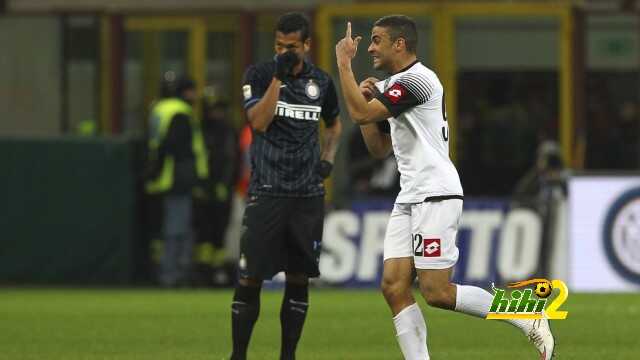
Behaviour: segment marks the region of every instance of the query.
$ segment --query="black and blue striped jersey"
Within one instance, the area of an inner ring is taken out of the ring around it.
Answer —
[[[317,166],[320,160],[319,121],[321,117],[328,128],[333,126],[339,113],[338,99],[333,81],[329,75],[309,62],[305,61],[301,73],[294,77],[289,77],[282,83],[273,121],[264,133],[253,131],[253,141],[250,148],[251,168],[251,176],[248,194],[293,197],[308,197],[324,195],[323,179],[317,172]],[[243,82],[244,109],[248,110],[260,100],[271,83],[275,69],[275,60],[250,66],[246,71]]]

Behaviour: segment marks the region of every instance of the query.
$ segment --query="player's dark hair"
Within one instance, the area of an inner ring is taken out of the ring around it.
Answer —
[[[393,42],[402,37],[405,41],[407,51],[414,54],[416,51],[418,38],[416,25],[413,19],[404,15],[390,15],[378,19],[374,24],[374,26],[382,27],[386,28]]]
[[[300,37],[303,42],[309,38],[310,32],[310,27],[308,19],[301,13],[291,12],[293,13],[287,13],[281,16],[278,20],[275,30],[281,32],[286,35],[292,33],[300,31]]]

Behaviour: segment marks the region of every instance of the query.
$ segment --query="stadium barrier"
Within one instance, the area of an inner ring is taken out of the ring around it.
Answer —
[[[48,139],[0,139],[0,167],[2,171],[0,178],[0,284],[127,284],[131,282],[133,269],[133,239],[135,199],[133,165],[134,152],[131,141],[115,139],[52,138]]]
[[[0,139],[0,165],[3,170],[0,182],[0,284],[131,284],[141,272],[148,271],[149,253],[144,241],[140,221],[139,181],[136,174],[140,164],[140,144],[132,140],[63,138],[49,139],[6,139]],[[454,281],[488,287],[492,282],[498,284],[540,276],[565,280],[572,291],[638,292],[640,288],[640,229],[637,222],[640,210],[640,175],[574,176],[568,180],[568,200],[559,202],[552,217],[533,208],[516,205],[509,198],[491,199],[467,197],[457,239],[461,254],[454,275]],[[382,270],[382,241],[394,199],[370,199],[354,202],[346,209],[328,212],[325,223],[320,283],[341,287],[378,287]]]

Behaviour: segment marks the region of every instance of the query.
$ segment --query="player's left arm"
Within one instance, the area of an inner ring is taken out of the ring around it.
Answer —
[[[356,56],[357,46],[362,37],[358,36],[353,40],[351,36],[351,24],[349,21],[347,28],[345,37],[338,42],[336,46],[336,55],[340,78],[340,84],[350,117],[357,125],[362,125],[384,120],[391,116],[390,112],[379,100],[375,99],[368,101],[361,92],[352,70],[351,63],[352,58]]]
[[[338,147],[339,141],[342,131],[341,119],[337,115],[331,122],[333,123],[332,126],[327,125],[324,130],[323,135],[321,155],[321,160],[327,161],[333,164]]]
[[[342,127],[340,119],[337,115],[334,119],[329,122],[325,121],[326,125],[323,134],[321,153],[320,160],[317,165],[317,171],[324,180],[329,177],[332,171],[340,137],[342,132]]]
[[[339,116],[340,111],[337,94],[333,81],[329,78],[322,107],[321,116],[324,122],[325,126],[323,134],[321,153],[321,160],[329,162],[333,164],[337,150],[339,141],[342,131],[342,127],[341,120]]]
[[[340,111],[338,102],[337,93],[333,81],[329,79],[322,107],[321,115],[325,125],[323,133],[319,170],[320,175],[324,178],[328,177],[332,170],[342,130],[341,120],[339,116]]]

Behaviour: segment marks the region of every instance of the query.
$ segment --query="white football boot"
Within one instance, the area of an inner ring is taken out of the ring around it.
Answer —
[[[554,356],[555,341],[549,325],[549,319],[537,319],[533,321],[532,325],[527,335],[529,341],[535,345],[540,355],[540,360],[551,360]]]

